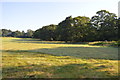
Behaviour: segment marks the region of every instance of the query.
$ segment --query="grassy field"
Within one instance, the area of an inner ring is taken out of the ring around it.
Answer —
[[[112,78],[120,76],[120,75],[118,72],[118,48],[114,47],[101,46],[85,44],[65,44],[64,42],[54,41],[40,41],[36,39],[30,39],[24,38],[26,39],[20,38],[13,38],[5,37],[7,38],[2,38],[2,62],[3,78]]]

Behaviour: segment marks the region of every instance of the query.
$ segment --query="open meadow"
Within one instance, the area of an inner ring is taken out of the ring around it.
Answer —
[[[3,78],[116,78],[120,75],[118,72],[118,48],[116,47],[101,46],[85,44],[67,44],[63,42],[55,41],[41,41],[37,39],[23,38],[17,38],[7,37],[3,37],[2,40],[2,74]]]

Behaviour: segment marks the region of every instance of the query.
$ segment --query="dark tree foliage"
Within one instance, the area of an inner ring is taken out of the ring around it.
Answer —
[[[0,30],[2,31],[2,36],[5,37],[11,36],[13,37],[30,38],[37,38],[42,40],[53,41],[51,40],[70,42],[80,42],[91,41],[95,41],[112,40],[116,40],[120,39],[120,36],[118,36],[118,31],[120,31],[118,27],[120,26],[120,18],[117,18],[116,14],[110,12],[105,10],[101,10],[95,13],[97,14],[91,18],[83,16],[79,16],[72,18],[72,16],[65,17],[67,18],[56,25],[52,24],[50,25],[44,26],[41,28],[36,30],[35,32],[29,29],[26,33],[23,30],[22,32],[18,31],[14,31],[14,32],[10,30],[4,29]]]
[[[102,11],[98,11],[95,16],[94,15],[91,19],[92,26],[96,28],[96,32],[97,34],[96,39],[99,40],[117,40],[118,32],[117,17],[114,13],[109,13],[111,12],[104,10],[100,10]]]
[[[38,38],[42,40],[48,40],[46,41],[52,40],[56,40],[56,36],[55,32],[57,25],[52,24],[50,25],[44,26],[41,28],[35,31],[35,33],[33,35],[34,38]]]
[[[13,31],[5,29],[0,30],[2,31],[2,37],[14,37],[27,38],[32,38],[33,36],[34,31],[30,30],[31,29],[27,30],[26,34],[24,31],[21,32],[17,30],[18,31]]]
[[[92,41],[93,39],[92,40],[93,35],[90,34],[93,34],[95,32],[93,27],[91,27],[90,19],[89,18],[84,16],[80,16],[73,18],[71,16],[69,17],[68,17],[63,21],[59,23],[57,29],[56,28],[57,32],[56,30],[58,37],[59,35],[59,39],[57,40],[62,40],[67,42],[68,41],[72,42],[87,41]]]
[[[72,18],[72,16],[66,17],[66,19],[59,23],[55,29],[52,29],[55,31],[51,31],[49,30],[50,26],[45,26],[40,29],[36,30],[34,34],[34,38],[39,38],[43,40],[58,40],[68,42],[68,41],[73,42],[81,42],[88,41],[105,40],[118,40],[118,28],[120,19],[117,19],[117,17],[114,13],[110,13],[110,12],[105,10],[101,10],[97,12],[95,16],[94,16],[90,19],[89,17],[81,16],[76,17]]]
[[[118,19],[118,40],[120,40],[120,33],[119,35],[120,31],[120,16]]]
[[[71,33],[73,26],[73,18],[70,16],[68,17],[63,21],[59,23],[57,28],[56,31],[57,34],[59,38],[58,39],[58,40],[67,41],[65,42],[70,41],[72,40],[72,31]]]
[[[7,37],[11,36],[12,31],[10,30],[4,29],[0,30],[2,31],[2,37]]]
[[[26,34],[25,35],[26,37],[31,38],[33,37],[33,33],[35,32],[30,29],[28,29]]]
[[[82,16],[78,16],[78,17],[73,18],[74,22],[73,24],[74,24],[73,36],[73,40],[76,42],[83,41],[92,41],[94,36],[93,34],[96,34],[94,33],[95,31],[96,30],[92,27],[91,26],[90,20],[89,17]]]
[[[21,32],[17,30],[18,31],[12,32],[11,36],[14,37],[21,37],[22,36]]]

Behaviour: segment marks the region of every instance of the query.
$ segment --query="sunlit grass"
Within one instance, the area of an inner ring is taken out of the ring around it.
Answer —
[[[13,39],[9,38],[2,38],[4,46],[3,44],[4,51],[5,50],[29,50],[36,49],[40,48],[38,49],[45,48],[50,48],[65,47],[101,47],[99,46],[93,46],[86,44],[82,45],[81,43],[81,45],[77,44],[59,44],[59,42],[58,41],[54,41],[54,44],[50,43],[50,41],[46,41],[46,45],[45,43],[44,45],[45,41],[31,41],[31,39],[26,39],[26,41],[22,40],[24,39],[21,40],[21,38],[11,38]],[[12,47],[9,46],[13,45],[12,46]],[[58,44],[55,44],[56,43]]]
[[[118,77],[118,62],[117,58],[118,54],[117,52],[117,48],[111,47],[94,46],[86,44],[65,44],[62,42],[45,42],[32,39],[22,39],[21,41],[21,38],[2,38],[3,46],[3,56],[2,60],[3,70],[3,78],[99,78],[114,77]]]
[[[53,41],[57,43],[55,43],[51,42],[51,44],[49,41],[44,44],[45,41],[39,41],[36,39],[37,40],[32,39],[28,39],[14,38],[3,38],[3,51],[11,51],[13,52],[18,51],[22,52],[20,51],[36,52],[39,52],[51,54],[64,56],[71,56],[83,58],[96,58],[111,59],[117,59],[118,57],[118,48],[108,47],[98,46],[94,46],[86,44],[58,44],[62,42],[55,41]]]

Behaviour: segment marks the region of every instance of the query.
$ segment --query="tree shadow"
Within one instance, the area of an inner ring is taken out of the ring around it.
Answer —
[[[21,39],[13,39],[12,42],[23,43],[31,43],[44,44],[67,44],[63,41],[44,41],[37,39],[33,39],[29,38],[31,39],[28,39],[24,38],[26,39],[23,38]]]
[[[96,63],[76,63],[78,62],[74,63],[67,63],[66,61],[66,64],[56,65],[51,65],[51,63],[45,63],[41,61],[45,61],[43,60],[42,60],[38,63],[40,64],[30,63],[25,64],[27,65],[10,66],[4,67],[4,65],[2,69],[3,71],[3,78],[117,78],[119,74],[113,73],[113,75],[111,71],[107,71],[107,67],[108,68],[112,68],[112,66],[102,65],[103,64],[96,66],[95,67]],[[69,56],[69,55],[58,55],[47,53],[48,54],[39,52],[35,52],[34,51],[36,50],[5,50],[2,52],[7,52],[11,54],[15,54],[16,56],[16,53],[20,54],[24,52],[24,56],[29,57],[29,55],[31,55],[31,52],[33,56],[30,57],[32,59],[34,56],[35,54],[35,57],[39,57],[40,58],[45,57],[47,56],[41,55],[39,54],[42,54],[56,56]],[[63,59],[67,60],[71,58],[71,57],[75,57],[74,55],[70,55],[71,56],[69,57],[59,57],[55,58],[60,60]],[[77,57],[78,58],[90,59],[94,59],[97,57],[92,56],[92,57],[87,55],[86,58],[85,58],[81,56]],[[106,71],[102,71],[102,69],[105,69]],[[111,59],[116,60],[118,59],[114,59],[113,58]],[[40,55],[38,56],[36,55],[38,54]],[[8,56],[11,57],[12,59],[12,56]],[[27,52],[28,54],[25,53]],[[20,57],[19,54],[18,56]],[[43,48],[42,50],[44,50]],[[33,51],[34,53],[33,55]],[[56,51],[56,48],[55,49]],[[59,64],[59,61],[58,62]]]
[[[3,78],[111,78],[113,77],[118,78],[118,74],[116,74],[112,75],[111,72],[107,71],[101,71],[101,69],[106,69],[109,67],[107,66],[99,66],[95,67],[93,66],[94,64],[92,65],[88,63],[83,63],[79,64],[69,64],[57,66],[48,66],[45,64],[37,64],[39,65],[34,64],[22,66],[20,66],[14,67],[16,66],[8,67],[3,67]]]
[[[83,58],[87,59],[91,58],[96,59],[105,59],[118,60],[118,49],[108,48],[103,48],[99,47],[101,48],[89,47],[59,47],[55,48],[46,48],[31,50],[31,51],[47,53],[47,54],[51,54],[59,56],[70,56],[79,58]]]
[[[29,39],[24,38],[26,39],[22,38],[20,39],[13,39],[12,42],[23,43],[35,43],[39,44],[37,43],[42,44],[88,44],[90,42],[67,42],[67,43],[64,41],[43,41],[39,39],[35,39],[27,38]]]
[[[104,59],[108,60],[106,59],[111,60],[119,60],[118,55],[118,49],[116,48],[112,48],[108,47],[110,48],[106,47],[107,48],[99,47],[59,47],[55,48],[44,48],[29,50],[3,50],[3,52],[12,52],[10,53],[15,52],[27,52],[32,53],[43,54],[47,54],[57,56],[69,56],[78,58],[87,59]]]

